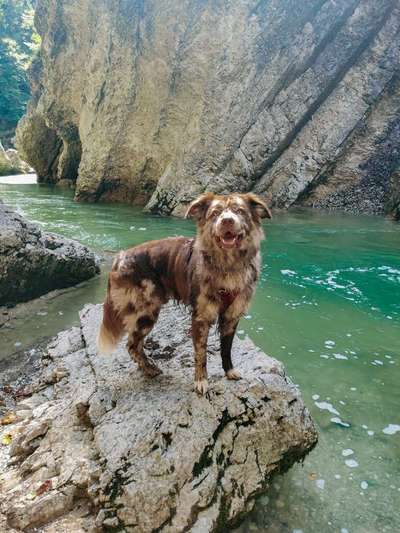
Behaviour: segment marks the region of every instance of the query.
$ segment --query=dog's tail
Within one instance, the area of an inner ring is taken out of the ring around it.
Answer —
[[[97,342],[98,352],[102,354],[111,354],[115,349],[124,332],[124,327],[123,322],[119,314],[115,309],[112,303],[109,299],[109,294],[103,306],[103,320],[99,332]]]

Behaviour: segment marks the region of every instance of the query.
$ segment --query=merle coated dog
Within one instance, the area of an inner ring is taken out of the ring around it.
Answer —
[[[109,277],[107,294],[104,306],[103,319],[98,338],[99,351],[105,353],[112,351],[124,333],[128,334],[127,348],[132,358],[146,375],[155,376],[162,371],[144,353],[144,341],[156,322],[162,305],[172,299],[191,307],[192,317],[192,335],[195,354],[195,388],[201,395],[207,391],[207,341],[210,327],[217,321],[220,333],[222,365],[228,379],[240,379],[239,373],[234,369],[231,358],[232,342],[239,319],[246,312],[255,289],[260,269],[260,242],[263,238],[261,218],[271,218],[270,211],[263,201],[251,193],[245,194],[217,195],[207,192],[191,203],[185,215],[197,221],[197,234],[195,238],[175,237],[148,242],[119,253],[114,262]]]

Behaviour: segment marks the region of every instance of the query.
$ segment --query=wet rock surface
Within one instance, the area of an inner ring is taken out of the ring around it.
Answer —
[[[43,232],[38,225],[29,222],[0,201],[0,305],[12,305],[18,302],[31,299],[54,289],[70,286],[90,278],[99,272],[98,260],[94,254],[78,242],[49,233]]]
[[[182,215],[187,203],[206,189],[221,192],[252,190],[262,195],[273,207],[286,208],[296,204],[373,213],[391,211],[392,176],[399,164],[399,136],[393,121],[399,113],[400,11],[397,0],[349,0],[296,2],[292,0],[199,2],[157,1],[119,3],[82,1],[78,4],[56,0],[38,0],[35,23],[43,41],[40,53],[31,70],[32,100],[28,114],[21,122],[17,134],[18,147],[37,172],[40,180],[75,185],[77,199],[89,201],[110,200],[142,204],[151,212]]]
[[[0,528],[11,532],[40,527],[42,532],[65,531],[72,533],[85,530],[156,531],[210,531],[225,530],[240,519],[252,508],[256,495],[266,492],[274,475],[287,469],[294,463],[303,459],[316,443],[317,437],[314,425],[297,389],[288,379],[281,364],[263,353],[249,340],[234,339],[233,358],[244,378],[239,382],[229,382],[222,374],[216,336],[212,335],[209,345],[210,390],[205,397],[198,397],[193,390],[193,359],[188,314],[172,307],[165,307],[146,347],[163,370],[163,374],[152,380],[141,375],[122,345],[113,356],[97,356],[95,342],[101,315],[101,306],[88,305],[80,313],[81,325],[61,334],[43,351],[42,367],[30,389],[31,394],[18,399],[14,412],[17,419],[3,426],[0,454],[1,469],[0,484]]]

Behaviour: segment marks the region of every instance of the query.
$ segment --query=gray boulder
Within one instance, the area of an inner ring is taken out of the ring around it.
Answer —
[[[92,277],[99,272],[98,261],[94,254],[78,242],[46,232],[42,232],[38,225],[29,222],[0,201],[0,305],[11,305],[34,298],[54,289],[62,288],[76,284]]]
[[[80,314],[81,325],[58,335],[45,354],[43,372],[33,388],[33,395],[20,401],[16,408],[17,420],[4,431],[11,435],[11,445],[0,447],[0,461],[4,466],[0,479],[0,524],[8,531],[40,527],[42,532],[80,532],[87,528],[133,532],[204,532],[223,530],[238,522],[252,507],[256,496],[266,491],[273,476],[302,460],[317,442],[316,430],[298,390],[287,377],[281,364],[263,353],[249,340],[235,339],[233,351],[235,361],[244,378],[239,382],[230,382],[223,377],[216,336],[212,335],[209,346],[210,391],[202,398],[193,391],[193,352],[189,335],[189,316],[171,306],[164,309],[147,345],[163,371],[162,375],[152,380],[141,375],[122,345],[113,356],[97,356],[95,341],[101,317],[101,306],[88,305]]]

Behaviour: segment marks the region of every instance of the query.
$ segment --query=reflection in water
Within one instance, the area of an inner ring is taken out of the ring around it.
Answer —
[[[400,531],[400,416],[399,412],[400,390],[400,226],[380,218],[320,214],[312,212],[276,214],[274,221],[266,226],[268,237],[263,246],[264,264],[258,291],[250,311],[240,324],[239,336],[248,335],[269,354],[283,361],[291,378],[299,385],[320,431],[320,442],[302,466],[298,465],[273,483],[270,493],[259,500],[252,514],[240,528],[242,532],[252,531],[321,533],[328,532],[370,533]],[[0,194],[3,199],[48,230],[77,239],[98,251],[113,251],[152,239],[179,234],[193,235],[193,225],[189,221],[159,218],[141,213],[137,208],[127,206],[78,204],[73,202],[71,193],[34,185],[0,184]],[[54,298],[45,297],[29,304],[29,314],[20,318],[14,330],[2,330],[2,350],[5,355],[30,345],[43,336],[50,335],[77,322],[77,312],[86,302],[99,302],[103,299],[107,267],[106,263],[101,276]]]

